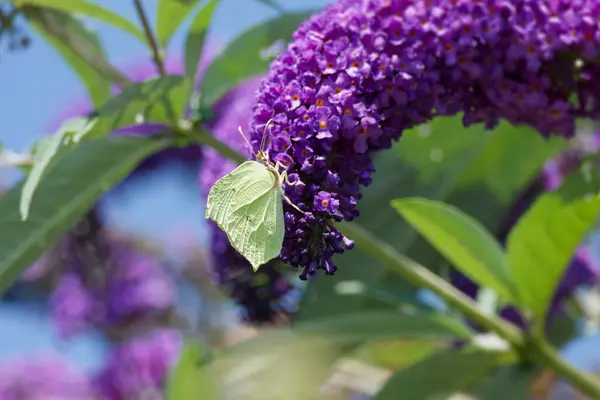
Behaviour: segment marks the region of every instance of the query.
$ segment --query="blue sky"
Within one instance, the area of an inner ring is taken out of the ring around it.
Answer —
[[[44,127],[70,104],[85,93],[85,88],[53,49],[40,38],[34,36],[33,44],[26,52],[3,54],[0,60],[0,141],[6,146],[15,150],[24,150],[40,135],[44,133]],[[153,180],[131,189],[135,196],[119,196],[110,203],[109,220],[118,221],[122,228],[137,233],[141,231],[153,237],[159,237],[175,225],[187,224],[199,242],[203,241],[202,214],[200,195],[193,183],[195,178],[176,169],[161,171]],[[50,321],[42,306],[5,304],[0,309],[0,359],[17,355],[32,354],[47,351],[57,351],[67,355],[74,361],[86,368],[94,368],[104,355],[105,343],[95,335],[84,336],[69,344],[60,343],[50,329]],[[223,43],[250,26],[275,15],[274,11],[254,0],[223,0],[215,14],[215,18],[209,41]],[[98,31],[111,61],[118,66],[148,56],[148,52],[141,43],[112,27],[89,20],[89,26]],[[570,358],[584,365],[591,364],[589,348],[593,346],[597,348],[600,340],[596,338],[593,345],[576,344],[567,351]],[[102,5],[136,21],[132,2],[125,0],[102,0]],[[288,11],[321,7],[330,1],[319,0],[285,1],[281,2]],[[180,31],[171,43],[170,51],[176,54],[181,52],[184,34]],[[144,5],[154,21],[157,0],[144,0]],[[0,171],[0,183],[9,179],[4,171]]]

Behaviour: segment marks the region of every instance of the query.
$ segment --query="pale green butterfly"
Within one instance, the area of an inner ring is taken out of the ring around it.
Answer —
[[[235,169],[216,182],[210,190],[207,201],[205,218],[210,218],[226,233],[232,246],[249,261],[255,271],[262,265],[279,256],[282,247],[285,231],[282,199],[286,200],[292,207],[301,212],[283,193],[283,183],[291,184],[288,179],[286,171],[280,172],[282,165],[279,161],[274,165],[270,162],[268,154],[263,148],[269,121],[266,125],[259,152],[255,154],[256,161],[246,161]],[[249,148],[253,148],[239,126],[237,127]]]

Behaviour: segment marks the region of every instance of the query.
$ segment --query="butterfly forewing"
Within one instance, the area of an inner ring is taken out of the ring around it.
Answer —
[[[247,170],[240,179],[241,182],[240,187],[241,189],[233,199],[231,213],[234,213],[238,208],[246,206],[262,195],[274,189],[276,178],[272,172],[268,170],[266,166],[257,162],[253,162],[252,168]]]
[[[221,228],[227,232],[227,221],[235,209],[246,204],[263,193],[267,192],[275,182],[275,178],[271,172],[269,172],[265,166],[255,161],[247,161],[225,176],[215,183],[211,189],[207,200],[206,213],[205,217],[211,219],[217,223]]]
[[[276,186],[276,176],[263,164],[253,161],[248,161],[224,177],[213,186],[208,199],[206,217],[212,219],[226,232],[232,246],[249,261],[255,270],[260,266],[279,255],[284,237],[284,226],[281,188]]]

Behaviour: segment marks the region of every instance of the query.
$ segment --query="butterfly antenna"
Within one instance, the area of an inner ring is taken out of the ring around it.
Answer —
[[[263,136],[261,140],[260,151],[264,153],[264,148],[267,134],[267,130],[271,123],[272,123],[272,119],[269,119],[266,124],[264,129]]]
[[[238,130],[241,135],[252,153],[254,153],[255,157],[257,157],[257,155],[254,151],[253,147],[246,136],[245,135],[242,130],[241,126],[238,126]]]

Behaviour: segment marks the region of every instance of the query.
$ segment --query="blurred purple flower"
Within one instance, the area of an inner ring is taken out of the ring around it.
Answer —
[[[83,234],[74,230],[61,241],[61,252],[65,263],[66,271],[59,277],[57,286],[51,296],[51,308],[59,333],[67,338],[88,327],[107,329],[120,326],[142,318],[161,317],[170,311],[176,301],[176,289],[174,283],[167,274],[158,261],[108,236],[101,226],[84,229]],[[88,215],[88,222],[94,218]]]
[[[248,321],[256,323],[269,323],[274,320],[278,303],[294,287],[277,267],[275,261],[263,265],[256,274],[249,263],[232,248],[225,233],[209,220],[212,242],[212,262],[216,281],[226,287],[234,300],[245,309],[245,317]],[[243,83],[222,98],[215,106],[215,122],[212,128],[213,135],[234,149],[247,154],[247,147],[237,128],[241,126],[244,132],[247,132],[249,122],[260,78],[253,78]],[[215,182],[236,167],[235,163],[223,157],[211,148],[206,148],[202,167],[199,178],[200,185],[206,196]]]
[[[19,279],[25,282],[30,282],[38,280],[48,273],[50,268],[50,262],[48,258],[48,254],[44,254],[30,266],[22,273]]]
[[[444,1],[338,0],[300,25],[287,48],[276,58],[260,88],[250,131],[253,148],[257,150],[269,120],[269,154],[273,160],[282,162],[298,184],[284,186],[286,195],[305,212],[300,214],[285,203],[286,234],[280,258],[301,269],[300,278],[305,279],[320,269],[331,276],[337,270],[331,258],[353,246],[333,225],[334,221],[352,220],[358,216],[357,202],[361,196],[361,188],[371,183],[373,153],[390,147],[404,130],[431,120],[437,116],[450,116],[462,113],[465,126],[481,122],[491,129],[502,119],[516,125],[529,125],[545,136],[556,134],[568,137],[573,136],[576,116],[598,118],[600,114],[598,67],[594,62],[600,46],[600,5],[590,1],[516,0]],[[314,199],[321,192],[330,193],[340,206],[324,208]]]
[[[177,361],[182,344],[181,334],[177,330],[161,329],[128,340],[118,345],[111,353],[105,367],[94,379],[94,385],[101,394],[108,400],[139,400],[148,399],[159,400],[164,399],[164,386],[169,372]]]
[[[100,400],[95,393],[92,386],[86,376],[76,372],[68,366],[64,360],[55,356],[35,359],[24,358],[7,362],[0,366],[0,400]]]
[[[63,337],[68,338],[90,326],[93,323],[99,323],[103,320],[103,315],[95,312],[96,311],[94,295],[89,291],[85,284],[81,275],[73,272],[67,272],[61,276],[58,285],[51,294],[50,301],[51,311],[59,333]]]

